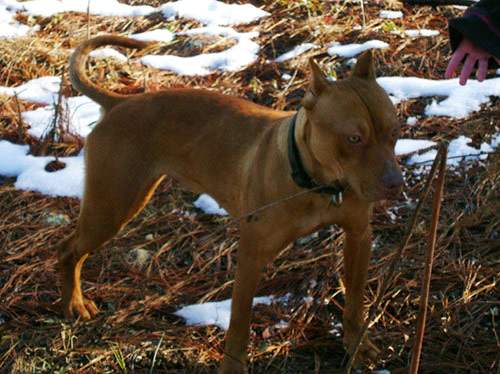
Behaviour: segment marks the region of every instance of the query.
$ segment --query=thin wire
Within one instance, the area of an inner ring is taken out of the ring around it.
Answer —
[[[259,207],[251,211],[236,217],[230,217],[228,221],[224,224],[220,225],[214,230],[210,234],[203,236],[203,240],[205,241],[220,233],[228,227],[233,224],[252,217],[254,215],[265,210],[280,204],[298,197],[303,196],[321,189],[328,186],[326,185],[321,185],[290,195],[289,195]]]
[[[285,197],[271,202],[255,209],[255,210],[249,212],[237,217],[236,217],[231,220],[238,221],[250,217],[262,211],[290,200],[324,188],[329,186],[325,185],[320,185],[315,187],[314,187]]]

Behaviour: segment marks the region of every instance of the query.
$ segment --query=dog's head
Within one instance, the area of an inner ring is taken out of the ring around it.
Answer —
[[[311,77],[310,86],[302,101],[307,117],[302,136],[318,169],[314,171],[315,178],[319,176],[319,182],[328,184],[337,179],[344,179],[362,200],[373,201],[396,197],[400,192],[404,181],[394,153],[394,147],[400,131],[400,124],[394,107],[386,93],[376,82],[371,52],[369,50],[360,56],[349,79],[338,81],[329,81],[314,61],[310,59]]]

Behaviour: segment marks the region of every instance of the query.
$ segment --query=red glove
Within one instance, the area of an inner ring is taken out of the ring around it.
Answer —
[[[460,85],[465,85],[473,70],[477,61],[478,64],[478,68],[476,72],[476,77],[478,81],[482,82],[486,77],[488,66],[488,62],[489,58],[493,57],[491,54],[474,45],[470,40],[464,38],[459,45],[453,54],[447,67],[445,74],[446,79],[452,78],[458,66],[466,55],[466,58],[464,64],[460,73],[460,77],[459,81]],[[495,58],[498,63],[500,64],[500,59]]]

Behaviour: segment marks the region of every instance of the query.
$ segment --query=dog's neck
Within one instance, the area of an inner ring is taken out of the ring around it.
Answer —
[[[318,184],[326,184],[327,178],[323,173],[323,169],[320,163],[316,158],[311,150],[312,148],[310,141],[311,136],[307,133],[308,129],[308,120],[305,108],[300,108],[291,121],[295,121],[294,137],[299,157],[303,166],[305,173],[314,181]]]
[[[310,137],[306,135],[307,115],[302,107],[292,118],[289,125],[287,144],[288,158],[292,172],[291,175],[295,183],[300,187],[313,190],[315,192],[332,196],[332,201],[336,204],[342,203],[342,195],[345,188],[341,182],[337,180],[331,181],[328,183],[320,182],[326,179],[322,174],[322,167],[311,151],[311,146],[308,142]]]
[[[289,147],[291,146],[290,142],[294,141],[297,155],[293,155],[298,158],[304,172],[314,181],[321,180],[321,175],[316,172],[319,168],[319,164],[314,157],[310,150],[310,144],[308,144],[308,137],[306,133],[306,122],[308,121],[306,113],[304,108],[300,108],[291,120],[290,124],[289,137],[288,136]],[[289,151],[289,157],[291,156]]]

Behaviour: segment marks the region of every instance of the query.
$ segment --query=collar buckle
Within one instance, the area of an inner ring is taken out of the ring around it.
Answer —
[[[343,201],[343,193],[342,191],[338,191],[336,194],[332,194],[331,197],[331,202],[334,206],[338,206],[337,207],[341,205]]]

